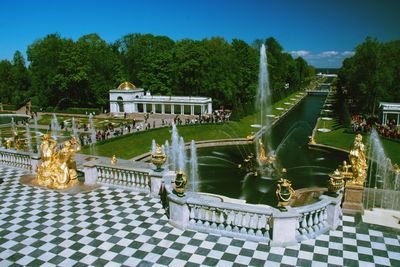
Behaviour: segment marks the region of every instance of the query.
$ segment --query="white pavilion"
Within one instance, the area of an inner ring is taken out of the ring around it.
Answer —
[[[400,103],[394,103],[384,102],[380,102],[379,107],[382,111],[382,125],[386,125],[388,123],[388,119],[391,120],[396,120],[396,126],[399,126],[400,124]]]
[[[163,114],[199,115],[212,114],[212,99],[205,97],[177,96],[152,96],[149,90],[145,93],[143,88],[136,88],[131,82],[124,82],[119,85],[117,89],[113,89],[109,91],[110,105],[110,112],[114,114],[125,113],[150,113],[148,112]]]

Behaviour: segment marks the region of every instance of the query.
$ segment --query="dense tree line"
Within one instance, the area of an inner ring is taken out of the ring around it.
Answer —
[[[396,102],[400,102],[400,40],[383,43],[379,42],[375,39],[368,37],[365,42],[357,46],[353,57],[345,59],[342,67],[339,72],[338,81],[338,93],[341,98],[350,100],[350,112],[354,114],[359,113],[377,115],[378,107],[380,101]]]
[[[252,46],[236,38],[230,43],[219,37],[199,41],[187,39],[176,41],[164,36],[156,36],[149,34],[129,34],[109,45],[95,33],[80,37],[77,41],[61,37],[57,34],[51,34],[36,41],[28,47],[27,54],[28,64],[26,64],[20,52],[16,52],[13,61],[4,60],[0,62],[0,94],[2,102],[20,105],[31,98],[33,105],[59,107],[108,107],[108,91],[126,80],[155,94],[169,95],[206,96],[212,97],[215,107],[223,106],[226,108],[235,110],[234,114],[239,117],[253,111],[255,93],[258,79],[259,57],[259,48],[262,43],[266,43],[270,76],[270,83],[275,101],[306,85],[314,74],[314,69],[302,58],[293,59],[290,54],[284,52],[282,46],[273,38],[255,41]],[[289,88],[284,87],[289,82]]]

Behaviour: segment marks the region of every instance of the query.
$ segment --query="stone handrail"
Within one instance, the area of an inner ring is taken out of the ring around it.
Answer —
[[[162,196],[163,204],[172,225],[182,229],[190,229],[203,232],[219,234],[232,237],[243,238],[248,240],[259,241],[281,246],[291,245],[303,240],[313,238],[331,229],[335,229],[339,224],[341,212],[340,205],[342,194],[335,198],[324,195],[320,196],[320,200],[312,204],[295,208],[288,207],[288,211],[280,211],[270,206],[223,202],[222,198],[214,196],[209,197],[204,195],[191,192],[187,192],[184,197],[179,197],[173,193],[173,173],[167,173],[164,177],[163,198]]]
[[[150,174],[149,170],[119,166],[103,164],[95,164],[97,176],[96,182],[101,184],[114,186],[117,187],[129,189],[133,189],[136,191],[147,193],[150,193]]]
[[[34,155],[32,153],[2,148],[0,148],[0,164],[24,169],[31,171],[35,171],[34,167],[32,167],[36,165],[32,162],[32,158],[36,155]]]

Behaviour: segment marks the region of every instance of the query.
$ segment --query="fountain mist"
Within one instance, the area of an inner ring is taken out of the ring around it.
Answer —
[[[191,189],[193,192],[197,192],[198,190],[198,184],[197,186],[198,180],[198,164],[196,147],[195,142],[193,139],[191,142],[191,147],[190,166],[190,173]]]

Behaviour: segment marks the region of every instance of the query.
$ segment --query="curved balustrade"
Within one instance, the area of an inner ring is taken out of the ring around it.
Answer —
[[[28,170],[32,170],[31,155],[31,154],[27,152],[17,151],[12,150],[0,149],[0,164]]]
[[[242,237],[253,240],[268,242],[270,239],[270,221],[272,214],[272,210],[259,207],[248,207],[251,205],[245,205],[212,201],[204,201],[199,195],[195,198],[191,197],[186,202],[189,208],[189,223],[188,228],[201,231],[212,232],[220,234],[222,231],[224,235],[236,237]]]
[[[97,176],[97,183],[123,188],[127,188],[146,193],[150,193],[150,176],[149,172],[137,170],[136,169],[117,166],[104,165],[100,164],[96,164]]]

